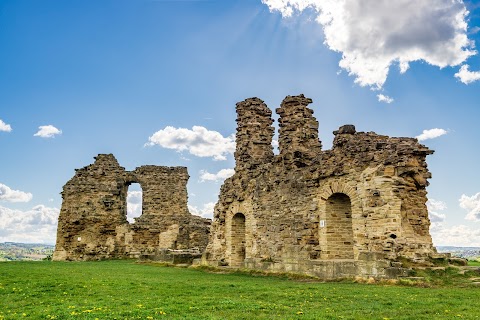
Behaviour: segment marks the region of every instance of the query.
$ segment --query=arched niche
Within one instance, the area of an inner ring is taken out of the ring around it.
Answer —
[[[326,201],[325,219],[326,237],[326,241],[328,252],[328,257],[331,259],[354,259],[353,247],[354,239],[353,239],[352,216],[352,211],[350,198],[345,193],[334,193]]]
[[[350,183],[344,183],[340,181],[332,181],[321,188],[319,194],[319,242],[321,251],[320,255],[320,259],[334,260],[355,259],[359,254],[357,246],[360,239],[357,239],[362,236],[362,227],[358,218],[362,216],[362,207],[361,202],[357,194],[355,185]]]
[[[230,265],[234,267],[239,267],[243,265],[245,259],[246,251],[246,222],[245,215],[239,212],[235,214],[232,218],[231,223],[230,235],[231,253]]]

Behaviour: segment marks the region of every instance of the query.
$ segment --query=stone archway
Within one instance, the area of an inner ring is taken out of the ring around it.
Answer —
[[[358,253],[356,246],[359,235],[359,229],[358,220],[361,215],[362,209],[359,197],[357,195],[355,186],[343,183],[338,181],[334,181],[326,185],[320,190],[319,213],[319,240],[321,250],[320,259],[354,259]]]
[[[353,259],[353,238],[352,217],[351,202],[349,197],[343,193],[334,193],[327,199],[325,212],[326,214],[325,224],[326,232],[326,243],[328,252],[327,254],[329,259]]]
[[[233,267],[241,267],[245,259],[246,251],[245,247],[246,241],[245,215],[241,213],[237,213],[232,217],[231,224],[231,254],[230,265]]]

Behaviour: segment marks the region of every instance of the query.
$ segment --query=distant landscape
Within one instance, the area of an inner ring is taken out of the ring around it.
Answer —
[[[55,248],[56,247],[52,245],[40,244],[30,244],[10,242],[6,242],[4,243],[0,243],[0,261],[31,261],[42,260],[51,258]]]
[[[439,253],[450,253],[455,257],[466,258],[464,259],[473,260],[480,259],[480,247],[466,247],[444,246],[437,246],[436,248]]]
[[[31,261],[49,259],[53,254],[55,247],[54,245],[42,244],[31,244],[11,242],[6,242],[4,243],[0,243],[0,261]],[[455,257],[466,258],[464,259],[473,260],[480,259],[480,247],[466,247],[444,246],[437,246],[437,251],[440,253],[450,253]]]

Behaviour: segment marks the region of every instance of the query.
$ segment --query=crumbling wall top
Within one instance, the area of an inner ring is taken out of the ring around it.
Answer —
[[[236,171],[241,171],[245,169],[251,170],[264,163],[270,162],[274,158],[272,143],[274,132],[272,115],[271,111],[261,99],[257,98],[250,98],[236,104],[237,118],[236,149],[235,153],[236,165]]]
[[[287,96],[281,104],[281,107],[276,109],[276,113],[280,115],[279,122],[279,146],[280,154],[287,163],[292,162],[301,166],[310,164],[313,159],[318,155],[321,150],[321,143],[318,137],[318,122],[313,115],[314,111],[306,106],[312,103],[312,99],[307,98],[303,94],[296,96]]]

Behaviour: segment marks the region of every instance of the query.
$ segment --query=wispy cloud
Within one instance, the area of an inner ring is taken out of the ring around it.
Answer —
[[[430,231],[434,245],[468,246],[480,246],[480,230],[465,225],[447,226],[445,224],[446,215],[440,212],[447,209],[445,202],[432,199],[427,200],[427,206],[431,223],[430,227]]]
[[[439,137],[448,133],[446,130],[438,128],[432,128],[434,129],[423,130],[422,134],[421,134],[415,137],[420,141],[425,141],[423,140],[433,139]]]
[[[463,193],[461,197],[459,200],[460,207],[468,211],[468,213],[465,218],[465,219],[473,221],[480,221],[480,192],[472,196],[468,196],[464,194]]]
[[[17,190],[13,190],[9,187],[6,185],[0,183],[0,199],[1,201],[14,202],[29,202],[32,198],[33,197],[31,193],[21,191]]]
[[[60,209],[52,208],[42,205],[38,205],[29,210],[25,211],[15,210],[0,206],[0,242],[11,241],[15,242],[38,243],[43,243],[54,244],[55,242],[58,217]]]
[[[39,131],[33,135],[43,138],[52,138],[58,135],[62,134],[62,131],[52,125],[46,125],[44,126],[39,126]]]
[[[200,176],[201,182],[210,181],[222,181],[230,177],[235,173],[235,169],[222,169],[216,173],[210,173],[207,171],[203,171],[205,170],[200,171]]]
[[[327,1],[311,0],[261,0],[272,11],[279,11],[285,18],[309,8],[315,13],[316,21],[322,25],[325,36],[322,40],[328,48],[343,55],[338,65],[355,78],[355,82],[362,86],[368,86],[374,89],[382,89],[392,65],[397,65],[401,73],[407,72],[410,62],[422,60],[430,64],[441,68],[460,65],[477,52],[473,49],[474,45],[467,35],[467,25],[466,20],[468,12],[463,1],[441,0],[409,0],[387,1],[360,0]]]
[[[11,125],[7,124],[2,120],[0,118],[0,131],[9,132],[13,131],[12,130],[12,129]]]
[[[426,204],[428,209],[430,221],[433,223],[445,222],[446,215],[437,211],[442,211],[446,209],[447,207],[445,202],[436,200],[434,199],[429,199]]]
[[[394,99],[388,96],[382,94],[378,94],[377,97],[379,102],[384,102],[388,104],[392,103],[393,101],[394,103]]]
[[[213,217],[215,203],[213,202],[208,202],[210,203],[205,203],[202,208],[197,208],[199,207],[188,204],[188,208],[190,212],[190,213],[199,216],[206,218],[212,219]]]
[[[480,80],[480,71],[470,71],[469,69],[469,65],[463,65],[460,69],[454,76],[459,79],[462,83],[467,84],[469,84]]]
[[[469,32],[469,34],[476,34],[480,31],[480,27],[476,26],[472,28]]]
[[[480,246],[480,231],[479,229],[464,225],[459,225],[448,227],[441,223],[439,224],[432,224],[430,230],[432,237],[434,245],[467,246]]]
[[[186,151],[193,155],[200,157],[213,157],[214,160],[226,160],[226,156],[233,153],[235,150],[235,139],[234,135],[225,137],[218,132],[209,130],[201,126],[195,126],[191,129],[179,128],[168,126],[165,128],[158,131],[148,138],[149,142],[145,146],[151,146],[158,145],[165,148],[175,150],[181,152]]]

